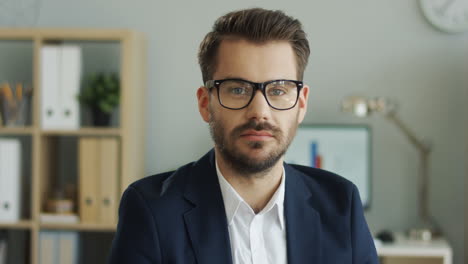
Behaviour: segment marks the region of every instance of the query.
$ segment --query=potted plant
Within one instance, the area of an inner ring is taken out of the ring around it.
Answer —
[[[118,74],[114,73],[96,73],[88,76],[84,82],[84,88],[78,96],[78,99],[81,104],[89,107],[92,113],[93,125],[96,126],[109,126],[111,115],[115,107],[119,105],[120,91],[120,83]]]

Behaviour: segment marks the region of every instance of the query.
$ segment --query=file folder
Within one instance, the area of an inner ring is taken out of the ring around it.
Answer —
[[[86,222],[106,224],[117,224],[118,191],[119,165],[119,140],[116,138],[104,138],[84,137],[79,140],[79,181],[80,211],[79,211],[81,222]]]
[[[17,139],[0,139],[0,221],[13,222],[20,220],[21,205],[21,192],[20,194],[21,186],[21,142]]]
[[[58,249],[59,243],[57,233],[56,231],[41,231],[39,235],[39,264],[59,264],[58,253]]]
[[[119,155],[118,142],[118,138],[102,138],[100,141],[100,187],[100,217],[99,221],[102,223],[111,224],[117,224],[117,206],[118,185],[117,183],[119,171],[118,165],[119,165],[118,159]]]
[[[85,223],[87,222],[96,223],[98,220],[98,192],[100,185],[98,180],[99,178],[98,168],[99,164],[98,139],[90,137],[79,138],[79,213],[81,221]]]
[[[79,128],[79,104],[77,97],[80,89],[81,69],[82,64],[81,47],[74,45],[45,45],[41,51],[41,90],[41,125],[44,130],[73,130]]]
[[[41,231],[39,235],[39,264],[77,264],[79,259],[78,255],[79,249],[79,235],[77,232],[69,231]]]
[[[56,129],[59,124],[59,104],[60,99],[59,92],[60,60],[61,49],[57,46],[44,46],[41,51],[41,100],[41,125],[43,129]]]
[[[79,236],[77,232],[67,231],[63,231],[61,232],[57,232],[59,242],[58,251],[59,256],[58,257],[58,264],[78,264],[78,256],[79,246],[78,248],[79,240]]]
[[[66,129],[79,129],[79,103],[76,96],[79,94],[80,87],[81,65],[81,50],[79,46],[66,45],[61,47],[61,74],[60,79],[61,83],[59,87],[60,91],[59,93],[61,97],[59,104],[58,122],[59,128]]]

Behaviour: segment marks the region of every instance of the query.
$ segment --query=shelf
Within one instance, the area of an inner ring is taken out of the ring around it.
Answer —
[[[6,127],[0,126],[0,135],[11,134],[31,135],[33,134],[34,130],[34,128],[32,127]]]
[[[123,29],[81,29],[75,28],[71,30],[67,28],[44,28],[40,29],[24,28],[4,28],[0,27],[0,39],[27,40],[31,40],[35,38],[51,39],[55,40],[56,39],[60,40],[65,39],[89,40],[102,41],[122,41],[122,39],[131,37],[133,35],[137,35],[138,33]]]
[[[42,135],[51,136],[86,136],[90,135],[97,136],[120,136],[121,132],[122,131],[118,128],[100,128],[88,127],[84,127],[77,130],[69,130],[71,131],[64,130],[56,130],[42,131],[41,133]]]
[[[32,127],[8,127],[0,126],[0,135],[11,134],[31,135],[33,134],[34,130],[34,128]]]
[[[46,130],[48,131],[41,130],[41,135],[65,136],[86,136],[90,135],[101,136],[120,136],[121,132],[121,128],[102,128],[88,127],[84,127],[77,130]],[[36,129],[32,127],[4,127],[0,126],[0,135],[32,135]]]
[[[33,221],[23,220],[22,221],[12,222],[0,222],[0,229],[31,229],[33,225]]]
[[[86,223],[71,224],[53,223],[41,223],[40,226],[41,229],[54,230],[69,230],[84,231],[105,232],[113,232],[117,229],[115,225],[92,224]]]

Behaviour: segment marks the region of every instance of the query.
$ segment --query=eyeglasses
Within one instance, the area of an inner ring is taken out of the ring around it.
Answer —
[[[241,79],[225,79],[221,80],[210,80],[206,82],[205,86],[211,91],[212,88],[216,88],[219,102],[223,107],[234,110],[242,109],[248,106],[255,96],[257,90],[260,90],[265,98],[269,106],[278,110],[287,110],[293,108],[296,104],[299,97],[300,91],[303,87],[303,82],[292,80],[273,80],[261,83],[252,82]]]

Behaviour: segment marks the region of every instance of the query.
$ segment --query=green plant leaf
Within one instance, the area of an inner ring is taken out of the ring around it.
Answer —
[[[96,107],[100,108],[103,112],[111,113],[115,107],[119,104],[120,92],[120,82],[118,76],[118,74],[114,73],[107,74],[103,73],[92,73],[84,78],[83,88],[81,92],[78,96],[80,103],[87,106],[91,108]]]

